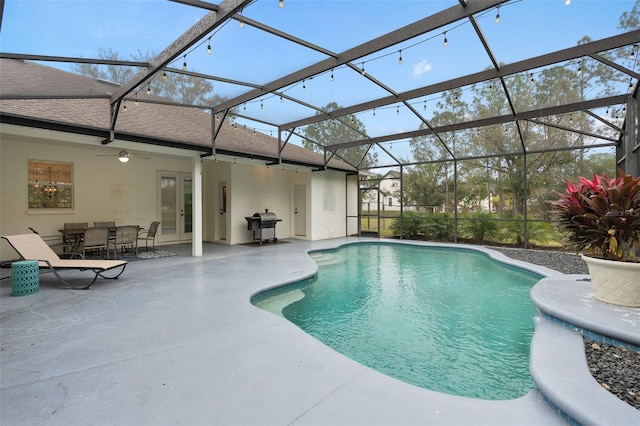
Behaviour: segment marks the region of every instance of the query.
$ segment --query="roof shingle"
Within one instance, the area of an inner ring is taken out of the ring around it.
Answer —
[[[39,122],[39,126],[45,128],[53,123],[69,125],[81,128],[100,129],[109,132],[111,118],[110,93],[117,88],[116,84],[90,78],[29,62],[0,58],[0,115],[12,115]],[[212,114],[199,108],[148,102],[157,100],[167,103],[167,99],[144,95],[140,95],[140,102],[128,101],[126,112],[122,107],[116,121],[115,132],[119,139],[127,140],[128,136],[152,140],[158,144],[172,145],[176,143],[196,149],[203,148],[212,149]],[[238,126],[227,125],[231,121],[227,120],[222,125],[215,142],[215,150],[246,157],[253,157],[276,161],[278,157],[278,141],[273,137]],[[282,160],[286,162],[323,168],[325,156],[289,143],[282,149]],[[337,159],[331,159],[327,167],[345,171],[356,171],[354,167]]]

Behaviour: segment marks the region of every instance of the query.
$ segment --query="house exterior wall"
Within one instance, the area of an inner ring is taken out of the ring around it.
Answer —
[[[345,183],[345,175],[341,173],[329,171],[313,174],[310,198],[313,215],[311,219],[311,239],[313,240],[333,238],[346,235],[346,216],[347,206],[346,199],[347,187]]]
[[[231,168],[231,183],[229,187],[229,193],[231,209],[230,225],[231,235],[230,244],[241,244],[253,241],[252,232],[247,230],[247,223],[244,216],[251,216],[257,212],[263,212],[267,209],[283,221],[276,224],[276,237],[281,238],[290,238],[290,188],[289,171],[283,171],[279,168],[239,163]]]
[[[346,189],[344,173],[329,171],[322,172],[298,171],[260,165],[240,164],[230,166],[232,179],[228,182],[230,210],[229,224],[231,231],[230,244],[239,244],[251,242],[253,238],[252,232],[247,230],[246,216],[251,216],[257,212],[262,212],[266,209],[276,214],[281,221],[276,224],[276,237],[281,239],[294,237],[294,225],[293,189],[295,185],[306,185],[306,222],[307,232],[305,237],[295,237],[310,240],[315,240],[339,237],[346,235]]]
[[[102,156],[105,152],[114,153],[118,149],[103,147],[99,141],[92,138],[30,128],[31,136],[2,133],[0,139],[0,235],[6,235],[30,232],[28,227],[33,227],[43,235],[60,236],[59,231],[65,222],[88,222],[113,220],[118,224],[136,224],[145,227],[158,218],[157,177],[159,171],[193,173],[192,157],[172,157],[150,153],[143,153],[150,159],[133,158],[127,163],[120,163],[115,156]],[[347,192],[344,173],[334,171],[312,172],[307,169],[298,171],[272,166],[214,161],[207,157],[202,163],[203,201],[203,240],[223,242],[227,244],[241,244],[253,241],[252,232],[248,231],[245,217],[268,209],[283,220],[276,225],[276,235],[279,239],[290,238],[294,235],[293,220],[294,185],[306,185],[306,236],[297,237],[312,240],[344,236],[347,229]],[[56,209],[29,210],[27,202],[27,161],[34,160],[68,162],[73,164],[74,209]],[[220,182],[227,184],[226,240],[221,238]],[[16,258],[13,249],[3,240],[0,246],[0,260]],[[353,186],[349,194],[357,194],[357,179],[352,179]],[[172,242],[160,235],[159,242]],[[353,197],[353,204],[357,207],[357,198]]]
[[[397,194],[398,194],[400,187],[400,180],[393,178],[387,178],[386,177],[379,182],[380,190],[383,194],[381,198],[381,204],[380,208],[383,210],[395,211],[399,211],[401,209],[400,200]]]
[[[33,227],[43,235],[58,235],[65,222],[88,222],[113,220],[118,224],[135,224],[146,227],[157,218],[157,199],[156,182],[158,170],[191,172],[191,158],[181,159],[160,157],[148,155],[149,159],[132,158],[128,163],[120,163],[115,156],[98,156],[107,152],[105,147],[79,144],[61,144],[53,140],[29,139],[5,134],[0,137],[0,234],[6,235],[30,232],[28,227]],[[68,162],[73,164],[73,179],[74,209],[28,209],[27,192],[27,163],[29,159],[35,160]],[[3,240],[0,252],[4,260],[8,249],[10,258],[16,254]]]

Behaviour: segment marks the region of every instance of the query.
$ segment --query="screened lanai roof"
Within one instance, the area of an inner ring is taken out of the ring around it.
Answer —
[[[234,120],[241,125],[283,139],[283,143],[302,144],[303,139],[324,144],[309,137],[308,128],[323,123],[355,129],[348,139],[332,140],[326,155],[347,158],[347,151],[363,145],[378,156],[376,167],[537,151],[537,135],[549,128],[565,134],[561,148],[615,145],[624,131],[628,97],[637,93],[639,28],[621,26],[620,18],[634,10],[633,0],[467,0],[425,1],[343,0],[274,0],[205,2],[196,0],[104,1],[70,2],[5,0],[2,18],[2,57],[39,61],[67,70],[82,62],[135,67],[136,75],[110,96],[115,112],[112,122],[117,127],[118,111],[140,93],[160,90],[165,73],[195,76],[213,82],[213,92],[225,100],[194,106]],[[509,147],[469,149],[470,144],[456,144],[461,137],[490,139],[497,132],[508,133],[512,142]],[[411,139],[422,138],[425,146],[438,146],[443,154],[417,155],[410,147]],[[104,62],[105,52],[117,53],[117,58]],[[456,109],[455,102],[463,102],[475,108]],[[564,96],[579,86],[579,96]]]

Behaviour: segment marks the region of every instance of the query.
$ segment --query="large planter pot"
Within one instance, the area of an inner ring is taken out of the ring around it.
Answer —
[[[582,259],[587,263],[592,283],[595,298],[603,302],[626,307],[640,307],[640,263],[613,261],[582,255]]]

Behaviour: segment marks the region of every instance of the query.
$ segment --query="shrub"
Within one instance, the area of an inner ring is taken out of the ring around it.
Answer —
[[[404,214],[404,222],[402,222],[400,218],[395,219],[390,227],[394,235],[399,236],[405,239],[415,239],[422,231],[422,224],[423,216],[419,212],[407,211]]]
[[[530,244],[543,245],[549,242],[553,241],[552,236],[553,230],[551,224],[546,222],[532,221],[528,221],[527,226],[527,243]],[[515,220],[508,221],[501,232],[504,240],[514,243],[518,246],[522,246],[524,242],[524,219],[523,215],[516,215]]]
[[[618,178],[609,180],[606,174],[601,178],[595,173],[592,181],[582,177],[577,186],[568,181],[565,194],[559,193],[559,200],[550,202],[554,207],[553,216],[557,229],[566,233],[563,242],[566,247],[573,249],[577,252],[584,251],[593,252],[602,256],[606,259],[622,261],[627,260],[635,261],[640,249],[640,178],[634,178],[620,170]]]
[[[443,213],[439,214],[436,214],[424,219],[422,229],[425,239],[444,241],[452,241],[454,238],[454,222],[447,213]]]
[[[500,228],[499,222],[494,219],[492,214],[487,212],[474,212],[470,220],[465,220],[461,225],[461,233],[467,238],[469,238],[473,241],[479,243],[488,240],[493,240]]]

